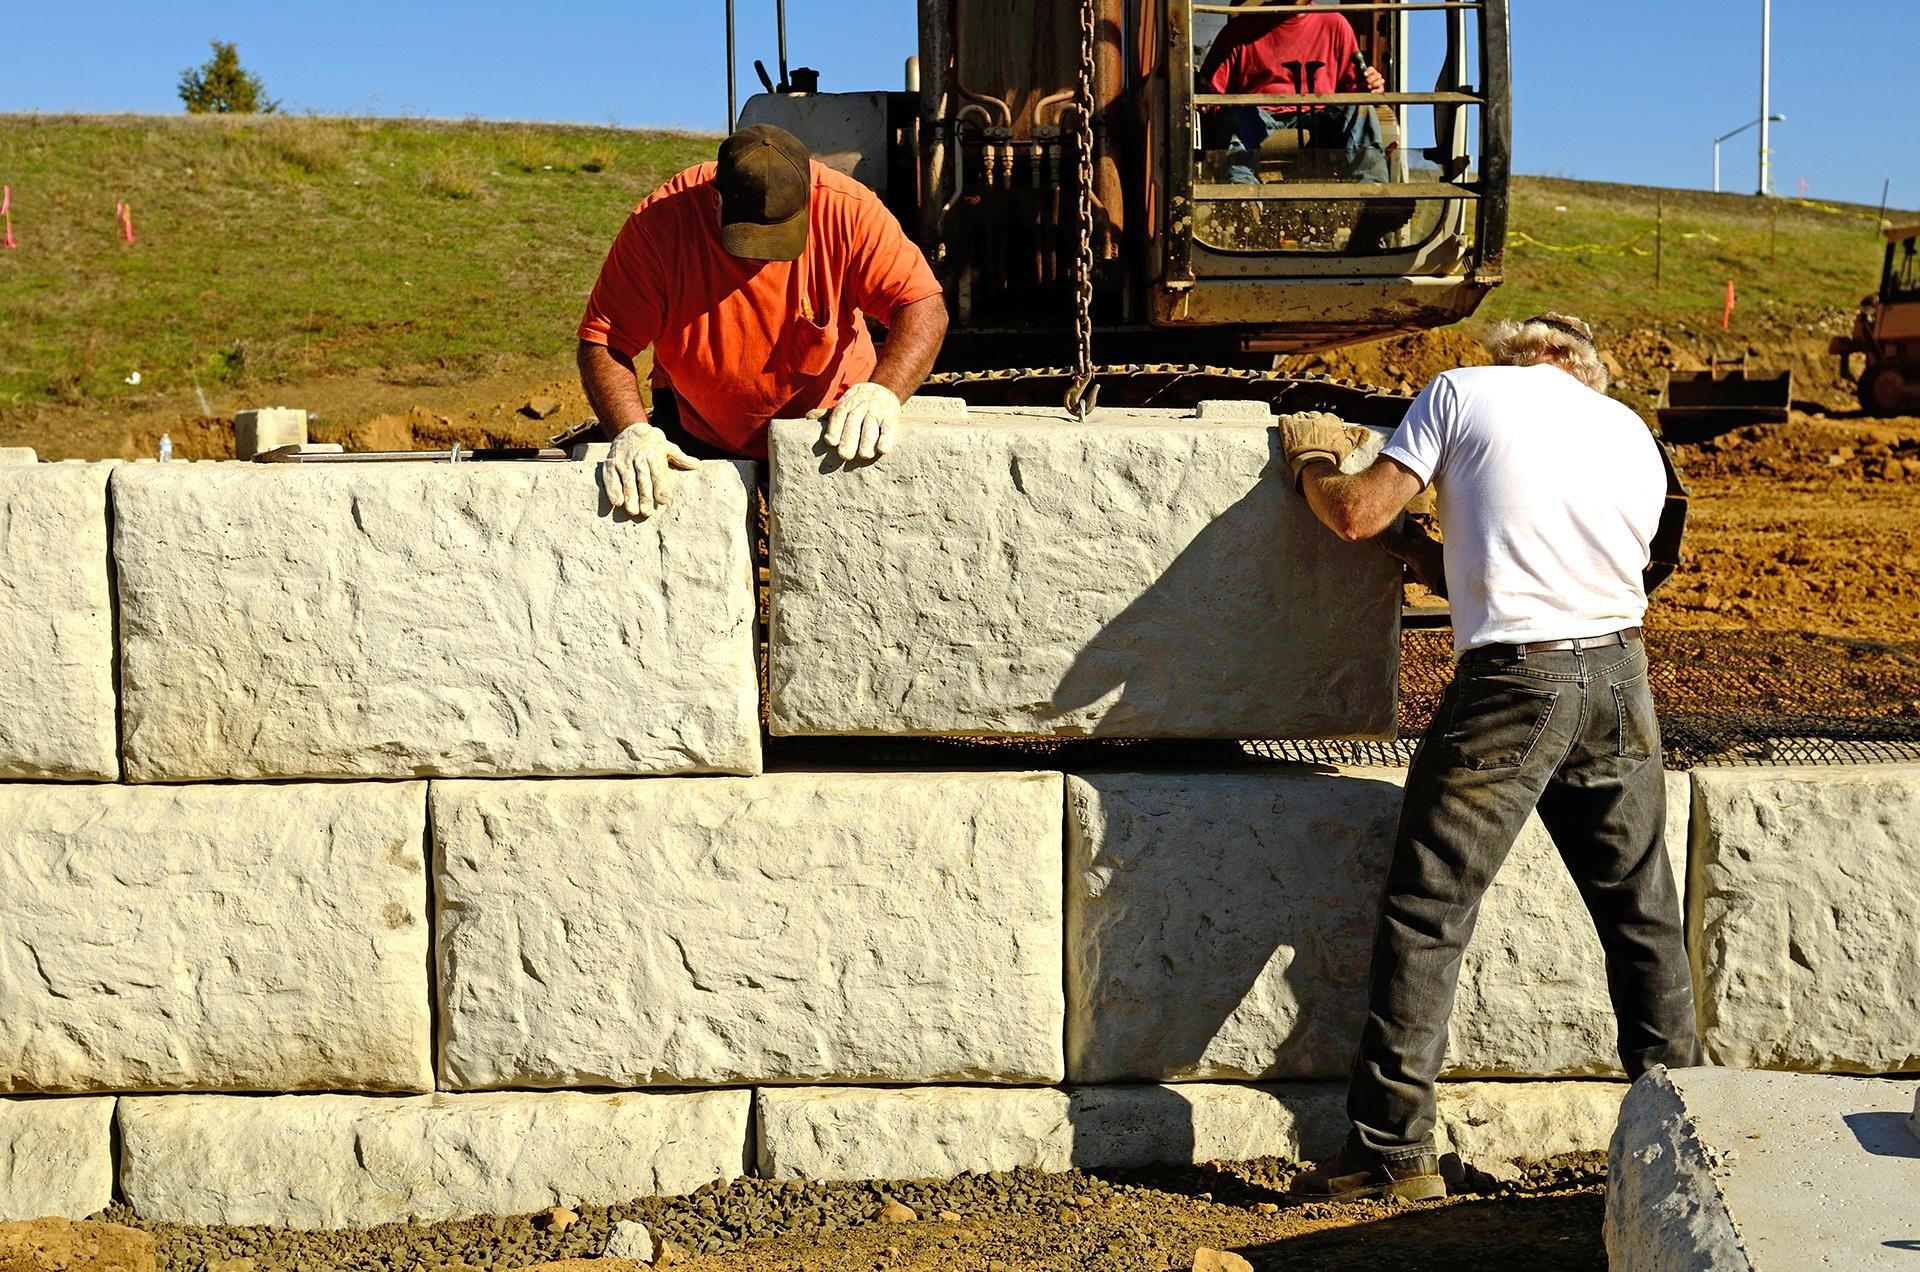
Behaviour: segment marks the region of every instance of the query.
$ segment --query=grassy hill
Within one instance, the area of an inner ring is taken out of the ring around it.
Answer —
[[[599,128],[296,117],[69,118],[0,116],[0,179],[12,187],[16,251],[0,250],[0,407],[99,406],[152,389],[271,384],[302,376],[414,365],[468,373],[517,357],[566,359],[582,299],[624,211],[668,174],[711,153],[711,138]],[[1529,178],[1517,183],[1507,283],[1487,308],[1495,317],[1551,306],[1586,313],[1615,331],[1665,320],[1716,327],[1728,277],[1739,280],[1739,329],[1789,334],[1817,311],[1849,311],[1877,278],[1880,251],[1867,210],[1668,192],[1661,289],[1654,290],[1655,191]],[[137,243],[120,242],[113,207],[130,201]],[[124,383],[138,369],[142,390]]]

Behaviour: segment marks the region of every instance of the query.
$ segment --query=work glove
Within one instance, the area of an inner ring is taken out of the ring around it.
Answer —
[[[609,504],[639,518],[649,517],[671,499],[673,486],[672,470],[694,470],[699,462],[685,454],[659,429],[645,422],[628,425],[613,441],[608,456],[601,466],[601,481]]]
[[[826,446],[836,451],[842,461],[872,460],[891,451],[900,416],[900,399],[884,385],[869,381],[851,386],[825,419],[822,438]]]
[[[1283,454],[1291,469],[1296,490],[1300,490],[1305,467],[1313,462],[1323,459],[1338,468],[1356,447],[1368,439],[1369,431],[1359,426],[1348,426],[1338,416],[1325,412],[1301,412],[1283,415],[1279,419]]]

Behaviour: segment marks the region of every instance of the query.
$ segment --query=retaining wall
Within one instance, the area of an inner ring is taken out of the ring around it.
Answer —
[[[586,464],[289,470],[232,465],[0,468],[0,604],[19,667],[1,734],[0,917],[0,1217],[97,1212],[112,1188],[157,1218],[326,1225],[678,1191],[736,1174],[866,1176],[1324,1152],[1342,1127],[1338,1081],[1353,1043],[1399,775],[1386,769],[1171,772],[905,772],[819,766],[760,773],[744,465],[704,465],[666,516],[640,524],[597,508]],[[1913,874],[1920,843],[1920,768],[1702,771],[1671,777],[1669,844],[1686,878],[1704,1030],[1717,1059],[1787,1068],[1917,1069]],[[1473,1164],[1603,1144],[1619,1097],[1600,955],[1578,898],[1535,824],[1486,901],[1450,1041],[1451,1077],[1441,1099],[1446,1143]],[[802,541],[823,544],[836,480],[857,512],[894,460],[921,450],[999,468],[952,532],[994,545],[995,499],[1019,530],[1017,577],[1068,569],[1046,539],[1080,533],[1069,505],[1094,482],[1110,520],[1123,488],[1191,512],[1191,549],[1220,490],[1273,479],[1245,466],[1245,440],[1177,421],[1067,452],[1026,425],[968,438],[913,424],[898,455],[869,470],[818,473],[821,492],[776,503],[775,601]],[[853,713],[915,732],[916,693],[886,669],[904,648],[860,626],[823,666]],[[953,702],[970,683],[1034,703],[1033,730],[1062,718],[991,650],[969,669],[960,617],[973,605],[979,639],[1022,639],[966,591],[943,601]],[[1124,719],[1198,733],[1222,727],[1223,696],[1128,672],[1129,715],[1099,708],[1070,726],[1097,733]],[[1093,570],[1104,605],[1160,568],[1119,537],[1113,549],[1134,575]],[[1194,648],[1218,659],[1216,612],[1192,597],[1183,621]],[[1377,684],[1330,701],[1350,733],[1371,730]],[[1390,683],[1392,660],[1366,622],[1355,666]],[[772,649],[775,684],[800,685],[798,637]],[[1157,610],[1158,635],[1135,651],[1180,652],[1175,610]],[[1185,447],[1200,484],[1163,490],[1169,455]],[[926,580],[880,570],[868,596],[916,594]],[[892,550],[938,557],[936,533]],[[1282,655],[1320,659],[1311,631]],[[931,478],[893,493],[926,501]]]

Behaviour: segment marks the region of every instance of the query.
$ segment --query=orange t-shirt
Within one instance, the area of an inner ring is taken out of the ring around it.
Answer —
[[[653,347],[652,385],[671,388],[678,398],[681,423],[694,435],[733,453],[764,458],[768,422],[833,405],[849,387],[870,377],[878,358],[862,314],[889,325],[897,308],[939,293],[941,289],[924,257],[872,190],[813,161],[807,244],[797,261],[769,262],[735,258],[720,245],[715,163],[705,163],[678,174],[640,204],[619,232],[591,294],[577,336],[633,356]]]

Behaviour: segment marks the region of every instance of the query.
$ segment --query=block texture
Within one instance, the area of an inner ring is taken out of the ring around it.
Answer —
[[[108,565],[107,483],[112,464],[38,465],[0,465],[0,668],[0,779],[113,780],[119,775],[114,680],[114,629]]]
[[[259,1098],[208,1096],[139,1097],[122,1100],[118,1119],[123,1141],[122,1188],[142,1218],[193,1224],[274,1224],[300,1228],[366,1227],[413,1218],[430,1221],[465,1214],[512,1214],[558,1205],[608,1204],[644,1195],[676,1194],[743,1174],[751,1093],[742,1090],[672,1094],[510,1093],[389,1098],[326,1095]]]
[[[1068,959],[1068,1065],[1073,1081],[1345,1077],[1363,1018],[1371,946],[1404,774],[1364,767],[1345,771],[1087,775],[1069,778]],[[1463,967],[1447,1053],[1451,1076],[1549,1077],[1616,1074],[1615,1029],[1593,923],[1538,819],[1525,828],[1485,902]],[[1684,840],[1684,780],[1670,781],[1670,853]]]
[[[114,1099],[97,1097],[59,1099],[0,1099],[0,1221],[58,1216],[76,1220],[104,1209],[111,1201],[114,1176],[111,1134]]]
[[[745,466],[718,462],[683,475],[669,511],[641,523],[603,510],[592,464],[533,464],[125,467],[113,490],[123,645],[125,754],[129,779],[753,772],[759,767],[753,595],[748,548]]]
[[[244,787],[0,786],[0,1081],[0,1091],[431,1089],[424,783]]]
[[[1338,1083],[1229,1084],[1085,1086],[1069,1093],[1051,1088],[928,1087],[911,1089],[839,1088],[762,1089],[756,1096],[759,1172],[771,1178],[882,1179],[946,1178],[967,1171],[1125,1167],[1266,1157],[1303,1161],[1332,1154],[1346,1135],[1345,1090]],[[1497,1175],[1511,1174],[1511,1161],[1606,1147],[1625,1086],[1598,1082],[1443,1083],[1436,1132],[1446,1167],[1458,1178],[1461,1160]]]
[[[776,773],[755,779],[434,784],[443,1087],[476,1088],[814,1082],[1057,1081],[1062,1075],[1060,847],[1062,798],[1059,774]]]
[[[817,423],[776,421],[771,436],[773,507],[770,657],[772,731],[784,734],[974,734],[1277,737],[1390,735],[1395,727],[1400,569],[1375,544],[1344,545],[1321,527],[1289,484],[1273,429],[1249,423],[1204,423],[1174,411],[1101,411],[1083,425],[1062,421],[1057,411],[974,410],[970,423],[914,423],[883,462],[847,467],[817,454]]]
[[[1695,976],[1708,1057],[1715,1063],[1739,1067],[1870,1073],[1920,1070],[1920,871],[1920,766],[1704,769],[1693,774],[1697,796],[1692,865]]]

